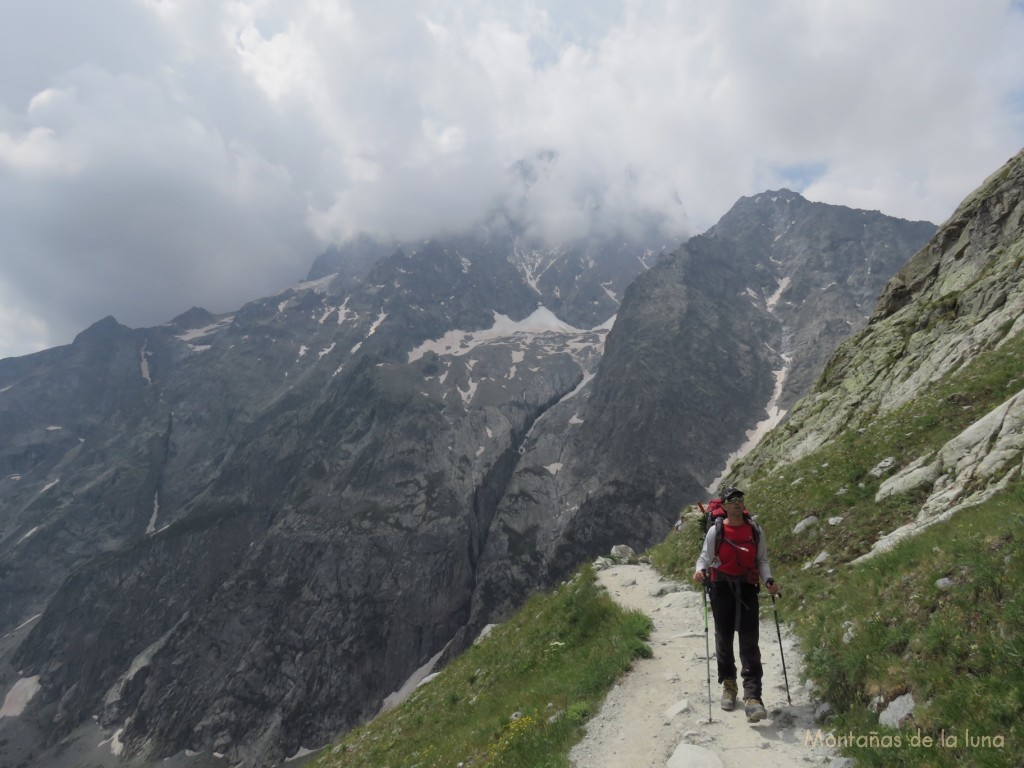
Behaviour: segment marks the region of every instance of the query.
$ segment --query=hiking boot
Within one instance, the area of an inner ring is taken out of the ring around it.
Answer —
[[[757,722],[765,718],[767,714],[766,710],[760,698],[745,698],[745,712],[748,722]]]
[[[738,690],[736,680],[728,679],[723,682],[723,691],[721,701],[721,708],[725,711],[732,711],[736,705]]]

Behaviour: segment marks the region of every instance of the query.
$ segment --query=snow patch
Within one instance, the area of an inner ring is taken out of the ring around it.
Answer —
[[[790,369],[791,356],[782,356],[784,367],[774,372],[775,380],[775,386],[771,398],[765,408],[767,417],[746,433],[746,440],[736,451],[729,456],[722,472],[709,486],[709,491],[713,495],[728,475],[734,463],[751,451],[768,432],[780,423],[787,411],[778,407],[778,401],[781,396],[784,385]]]
[[[18,680],[7,694],[0,710],[0,718],[9,717],[19,717],[24,711],[28,703],[40,689],[39,675]]]
[[[60,477],[45,486],[41,489],[40,494],[44,493],[56,485],[60,482]]]
[[[363,341],[360,341],[351,348],[350,353],[354,355],[361,347],[364,341],[375,333],[383,321],[388,316],[387,313],[382,310],[377,319],[372,325]]]
[[[547,253],[537,250],[528,251],[520,247],[518,238],[515,239],[513,247],[515,257],[513,262],[524,279],[535,292],[542,295],[539,285],[539,281],[543,274],[556,263],[564,255],[564,251],[556,250]]]
[[[450,331],[439,339],[428,340],[409,353],[408,363],[414,362],[430,352],[460,356],[487,342],[522,334],[535,335],[546,333],[555,333],[578,334],[585,331],[573,327],[561,320],[545,307],[541,306],[530,315],[522,320],[517,321],[497,312],[493,312],[494,323],[490,329],[474,331],[456,330]]]
[[[778,303],[783,293],[788,287],[791,281],[790,277],[783,277],[778,283],[776,291],[767,299],[766,304],[768,311],[773,311],[775,307]]]
[[[124,749],[124,745],[120,738],[124,731],[124,727],[123,727],[114,732],[110,739],[101,742],[99,746],[102,746],[109,743],[111,752],[116,756],[120,756]]]
[[[389,711],[406,700],[412,692],[433,670],[448,646],[446,646],[421,667],[415,671],[397,691],[384,698],[380,712]]]
[[[535,429],[555,407],[574,397],[583,390],[589,381],[593,378],[595,374],[591,372],[584,372],[584,375],[580,383],[571,391],[562,397],[554,406],[543,413],[533,422],[528,430],[526,435],[519,448],[519,453],[523,455],[526,446]],[[583,423],[581,419],[578,423]],[[577,418],[575,414],[573,418]],[[569,423],[573,423],[571,419]]]
[[[299,282],[296,286],[296,290],[301,291],[312,291],[318,294],[322,294],[327,293],[335,277],[335,272],[324,277],[309,281],[305,281]]]
[[[315,753],[316,752],[324,748],[320,747],[315,749],[309,749],[304,747],[300,747],[295,754],[285,759],[285,763],[294,761]]]
[[[233,321],[234,316],[232,315],[209,325],[199,328],[190,330],[184,333],[176,335],[178,339],[186,342],[190,342],[208,335],[224,327]]]
[[[332,342],[328,347],[320,351],[318,354],[319,359],[321,359],[328,354],[333,351],[336,345],[336,342]]]
[[[47,432],[48,431],[61,431],[63,428],[59,426],[52,425],[45,428]]]
[[[147,350],[148,345],[148,341],[146,341],[140,351],[140,367],[142,376],[148,384],[152,383],[149,366],[148,359],[149,354]]]
[[[14,629],[9,632],[0,639],[1,640],[6,639],[10,637],[29,624],[33,622],[42,616],[42,612],[33,616]]]
[[[559,471],[563,468],[563,463],[557,462],[543,467],[552,475],[557,475]]]
[[[125,688],[142,669],[149,667],[154,656],[167,642],[181,621],[176,624],[157,640],[137,655],[131,662],[127,671],[121,675],[117,681],[108,689],[104,697],[104,705],[109,707],[117,703],[125,692]]]
[[[594,378],[595,374],[594,372],[585,372],[583,377],[579,384],[570,392],[561,398],[559,402],[563,402],[574,397],[583,390],[586,385]],[[573,419],[570,419],[570,424],[583,424],[583,421],[578,419],[578,414],[574,414]],[[576,422],[572,420],[576,418]]]
[[[154,492],[153,509],[145,533],[148,535],[152,534],[156,532],[155,524],[159,513],[159,496],[158,492]]]
[[[329,317],[336,312],[337,314],[337,325],[342,325],[350,318],[355,318],[358,316],[348,309],[348,299],[347,297],[341,306],[328,308],[324,315],[320,319],[320,324],[324,324]]]
[[[23,542],[29,538],[39,530],[41,526],[35,526],[26,533],[19,539],[17,543],[19,544]]]
[[[375,333],[383,322],[388,316],[388,313],[382,310],[381,310],[376,321],[372,325],[367,335],[367,338],[375,334]]]
[[[461,387],[457,387],[460,395],[465,405],[469,405],[478,387],[478,382],[470,379],[467,390],[462,390]]]

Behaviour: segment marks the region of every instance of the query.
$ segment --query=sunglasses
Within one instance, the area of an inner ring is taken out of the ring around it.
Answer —
[[[742,503],[744,498],[743,496],[731,496],[731,497],[724,499],[722,503],[724,504],[737,502]]]

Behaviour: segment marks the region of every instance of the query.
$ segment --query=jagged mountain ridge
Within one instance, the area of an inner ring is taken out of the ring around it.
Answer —
[[[516,260],[516,245],[429,242],[354,261],[349,272],[321,274],[328,256],[313,267],[315,280],[218,318],[196,309],[159,328],[131,330],[108,318],[80,335],[72,346],[0,363],[0,417],[8,440],[1,444],[3,627],[18,627],[17,669],[42,685],[23,720],[56,739],[96,712],[130,753],[149,759],[184,749],[213,750],[256,764],[270,764],[372,715],[411,672],[445,648],[455,653],[480,626],[610,543],[649,544],[663,536],[684,501],[692,499],[761,415],[775,384],[789,328],[778,316],[788,289],[812,294],[834,281],[845,290],[860,262],[834,261],[830,270],[808,270],[780,246],[766,252],[730,230],[729,213],[714,231],[690,241],[628,287],[614,329],[577,330],[555,322],[539,305],[577,306],[572,317],[602,317],[622,288],[606,278],[545,282],[574,268],[536,270],[544,254]],[[778,207],[767,230],[739,216],[763,240],[778,244],[797,220],[811,233],[814,206],[791,193],[778,193],[736,208]],[[888,274],[904,262],[923,226],[871,215],[875,228],[898,228]],[[720,392],[715,374],[737,372],[732,390]],[[866,252],[887,252],[868,244],[862,214],[854,212]],[[649,254],[638,247],[632,270]]]
[[[514,270],[519,275],[506,274],[502,276],[511,286],[521,281],[530,286],[545,306],[572,327],[591,328],[600,325],[615,315],[621,300],[621,294],[632,280],[656,261],[658,254],[668,250],[668,244],[652,238],[640,240],[623,235],[601,239],[577,240],[555,247],[507,227],[481,228],[469,234],[447,237],[437,240],[461,259],[471,255],[475,262],[482,261],[501,271]],[[316,259],[307,277],[311,282],[331,275],[338,290],[346,290],[359,284],[378,262],[396,252],[419,252],[425,244],[395,241],[381,242],[363,236],[342,246],[330,248]]]
[[[761,293],[759,297],[784,326],[782,343],[777,351],[789,358],[779,404],[787,410],[811,387],[835,344],[863,326],[875,305],[880,284],[885,284],[893,264],[902,262],[903,254],[916,252],[936,230],[931,222],[907,222],[868,211],[811,202],[789,191],[783,190],[740,200],[723,220],[706,234],[714,240],[724,229],[733,243],[742,250],[765,254],[749,284]],[[774,198],[774,205],[764,205],[764,196]]]
[[[933,234],[934,225],[899,221],[880,214],[812,203],[786,189],[740,200],[711,231],[693,238],[634,281],[628,289],[586,399],[550,409],[529,438],[488,540],[470,628],[474,632],[497,606],[512,607],[521,593],[564,576],[565,565],[624,541],[644,547],[661,539],[683,504],[700,498],[728,456],[766,415],[765,406],[775,397],[779,403],[790,401],[850,329],[863,326],[886,277]]]
[[[914,399],[925,387],[946,377],[985,351],[998,349],[1024,332],[1024,151],[1008,161],[967,198],[927,244],[884,286],[868,325],[836,350],[813,389],[796,405],[785,429],[770,433],[739,469],[739,479],[746,481],[761,469],[786,466],[836,440],[839,436],[882,418]],[[875,550],[886,549],[895,541],[931,525],[944,516],[987,499],[1020,471],[1022,394],[1017,393],[993,412],[983,415],[948,448],[899,470],[879,493],[891,494],[912,491],[925,494],[917,520],[876,541]]]

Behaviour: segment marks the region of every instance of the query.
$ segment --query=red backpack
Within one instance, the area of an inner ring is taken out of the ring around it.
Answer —
[[[713,525],[716,532],[714,553],[717,558],[724,536],[723,528],[726,514],[720,498],[716,498],[709,501],[706,510],[703,504],[697,504],[705,515],[705,532]],[[752,535],[754,546],[758,546],[761,533],[760,529],[749,512],[744,506],[743,515],[744,522],[751,524]]]

